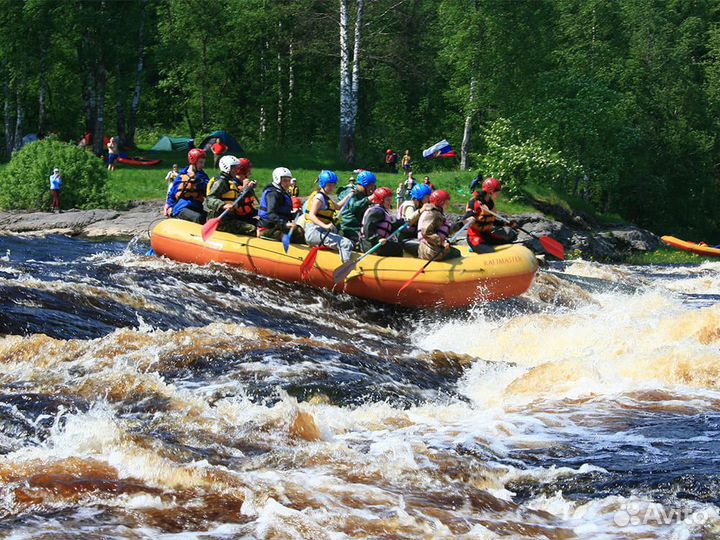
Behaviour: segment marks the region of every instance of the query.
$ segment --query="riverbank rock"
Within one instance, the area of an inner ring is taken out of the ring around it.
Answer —
[[[140,235],[146,234],[153,221],[160,219],[163,206],[163,201],[141,201],[131,204],[129,209],[124,211],[100,209],[94,210],[86,210],[70,209],[58,214],[47,212],[33,212],[29,213],[17,211],[0,212],[0,231],[7,233],[30,235],[65,234],[74,236],[131,238]]]

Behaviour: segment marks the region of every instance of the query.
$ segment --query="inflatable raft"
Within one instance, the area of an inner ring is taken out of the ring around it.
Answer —
[[[489,301],[520,295],[530,287],[538,266],[536,258],[530,250],[520,245],[498,246],[496,253],[477,255],[462,247],[463,257],[449,261],[434,262],[407,288],[398,295],[399,289],[427,262],[413,257],[379,257],[370,255],[361,261],[345,282],[335,285],[333,281],[333,271],[342,263],[337,252],[321,250],[306,282],[310,286],[344,292],[357,297],[411,307],[432,307],[453,308],[469,306],[476,302]],[[205,244],[201,237],[201,226],[187,221],[167,219],[155,226],[151,235],[151,244],[155,253],[180,262],[202,264],[214,262],[230,264],[261,275],[290,282],[303,282],[299,267],[310,250],[309,246],[292,244],[286,255],[280,242],[217,232]]]
[[[670,236],[662,236],[661,240],[667,244],[678,249],[691,252],[703,256],[720,257],[720,249],[708,246],[686,241]]]

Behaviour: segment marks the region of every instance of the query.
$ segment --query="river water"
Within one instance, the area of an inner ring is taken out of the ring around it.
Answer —
[[[693,267],[627,267],[577,261],[551,266],[522,298],[447,313],[406,311],[281,283],[222,266],[197,267],[144,256],[147,244],[86,241],[61,237],[0,239],[0,538],[86,539],[345,538],[429,539],[544,538],[714,538],[720,532],[720,262]]]

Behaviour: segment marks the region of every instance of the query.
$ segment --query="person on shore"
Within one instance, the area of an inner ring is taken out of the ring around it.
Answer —
[[[405,191],[404,182],[400,182],[396,190],[396,196],[397,206],[399,209],[405,199]]]
[[[305,239],[308,245],[315,246],[322,245],[339,252],[342,263],[350,260],[353,247],[352,241],[338,234],[335,225],[335,215],[337,211],[342,210],[352,195],[352,192],[347,195],[338,204],[330,198],[336,188],[338,180],[337,175],[332,171],[323,170],[318,177],[319,189],[311,194],[307,202],[307,208],[305,212],[305,220],[304,229]]]
[[[272,171],[272,184],[266,187],[263,191],[260,201],[258,216],[257,236],[281,240],[283,235],[289,231],[295,216],[293,209],[293,197],[287,192],[291,186],[292,174],[290,170],[284,167],[278,167]],[[291,237],[291,241],[299,242],[301,237],[296,229]]]
[[[383,245],[374,253],[379,256],[402,257],[404,252],[402,245],[396,237],[389,238],[404,222],[393,218],[390,213],[393,195],[392,190],[381,186],[375,190],[370,198],[372,205],[365,211],[362,222],[361,236],[365,252],[379,243]]]
[[[169,185],[171,185],[173,181],[174,181],[178,174],[178,170],[179,170],[178,164],[174,163],[171,168],[166,175],[165,180]]]
[[[386,150],[385,162],[388,172],[392,174],[397,174],[397,164],[398,158],[397,154],[391,148]]]
[[[232,155],[225,155],[219,160],[220,174],[209,181],[207,189],[207,196],[204,202],[204,207],[207,213],[208,219],[217,217],[225,211],[232,208],[231,212],[222,221],[217,230],[231,233],[251,236],[256,234],[256,221],[255,216],[257,212],[254,207],[254,197],[253,193],[247,193],[245,197],[233,207],[235,202],[245,189],[254,187],[254,182],[246,182],[242,185],[238,183],[237,170],[241,163],[239,159]]]
[[[116,170],[115,162],[118,156],[119,150],[118,138],[115,136],[109,139],[107,144],[108,156],[108,171],[112,172]]]
[[[287,190],[291,197],[299,197],[300,193],[299,188],[297,184],[297,179],[293,177],[292,179],[291,177],[290,184],[288,190]]]
[[[216,168],[219,161],[224,155],[227,152],[228,148],[222,141],[219,137],[216,138],[214,144],[210,147],[213,155],[213,167]]]
[[[339,216],[340,228],[340,233],[347,238],[355,242],[359,241],[363,217],[370,204],[369,196],[374,192],[377,180],[375,174],[369,171],[364,170],[357,175],[357,186],[354,191],[349,194],[349,199],[340,212]]]
[[[412,174],[412,172],[408,172],[407,177],[404,183],[404,195],[403,200],[407,200],[410,196],[413,188],[417,185],[417,183]]]
[[[495,211],[495,203],[500,197],[502,188],[501,181],[491,177],[482,181],[481,190],[474,192],[466,207],[466,212],[463,218],[466,222],[472,219],[472,223],[468,229],[467,238],[468,244],[471,250],[479,254],[494,252],[494,246],[513,242],[517,237],[517,233],[514,229],[518,226],[512,221],[510,227],[498,226],[495,217],[488,210]]]
[[[168,217],[172,217],[186,220],[201,224],[205,222],[206,214],[203,205],[207,190],[209,179],[204,170],[206,154],[202,149],[193,149],[188,152],[188,159],[189,165],[179,171],[170,189],[166,200]]]
[[[406,149],[401,162],[401,165],[403,169],[406,173],[411,171],[411,157],[408,149]]]
[[[431,182],[429,176],[425,176],[423,179],[422,184],[426,185],[427,186],[432,190],[430,191],[435,191],[436,188],[435,187]]]
[[[57,213],[61,213],[60,192],[62,185],[63,181],[61,175],[60,169],[56,167],[53,169],[53,173],[50,177],[50,189],[52,200],[51,207],[51,211]]]
[[[337,190],[337,194],[340,199],[344,198],[348,194],[353,192],[357,186],[355,176],[350,176],[346,184],[342,187]],[[359,171],[355,174],[359,174],[363,170],[357,170]]]
[[[451,224],[445,215],[450,203],[450,194],[443,190],[437,190],[430,195],[428,203],[421,208],[418,223],[418,238],[420,242],[418,257],[425,260],[446,260],[462,256],[460,251],[450,245],[448,237],[451,229]]]

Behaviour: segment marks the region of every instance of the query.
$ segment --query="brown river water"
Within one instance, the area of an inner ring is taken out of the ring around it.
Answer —
[[[519,538],[564,539],[718,538],[720,525],[720,262],[698,266],[632,267],[577,261],[555,264],[540,273],[532,289],[520,298],[451,312],[402,310],[266,279],[220,265],[201,267],[145,256],[147,244],[87,241],[62,237],[26,238],[0,237],[0,538],[14,539],[472,539]]]

